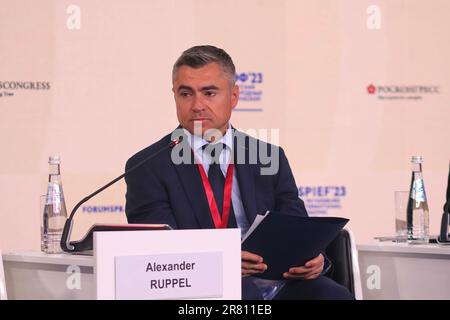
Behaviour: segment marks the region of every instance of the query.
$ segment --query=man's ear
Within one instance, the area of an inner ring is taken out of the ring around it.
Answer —
[[[239,86],[235,84],[233,88],[232,87],[231,100],[232,104],[232,108],[233,110],[236,106],[239,100],[239,96],[240,92]]]

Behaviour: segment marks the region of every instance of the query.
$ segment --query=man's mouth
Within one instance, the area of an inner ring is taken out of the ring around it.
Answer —
[[[208,118],[197,118],[190,120],[194,122],[197,121],[202,121],[211,120]]]

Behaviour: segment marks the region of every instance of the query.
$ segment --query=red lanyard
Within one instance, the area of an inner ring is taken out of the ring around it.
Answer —
[[[222,214],[222,218],[218,210],[217,204],[208,178],[202,164],[197,163],[202,180],[203,185],[207,198],[210,210],[215,227],[216,228],[227,228],[229,215],[231,204],[231,198],[232,184],[234,168],[233,162],[228,165],[226,177],[225,181],[223,203]]]

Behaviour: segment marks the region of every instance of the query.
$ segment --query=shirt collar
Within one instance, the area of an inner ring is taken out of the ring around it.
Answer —
[[[188,139],[187,139],[192,149],[197,152],[199,148],[200,149],[205,145],[209,143],[208,141],[199,136],[191,134],[189,131],[183,128],[184,131],[187,136]],[[231,150],[233,150],[233,136],[231,124],[229,122],[227,130],[225,134],[217,143],[223,143]]]

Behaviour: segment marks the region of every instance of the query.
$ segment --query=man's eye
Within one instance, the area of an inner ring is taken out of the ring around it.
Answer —
[[[189,92],[180,92],[180,96],[184,97],[188,97],[191,96],[191,93]]]
[[[216,92],[214,91],[206,91],[205,94],[206,96],[211,97],[215,96],[216,94]]]

